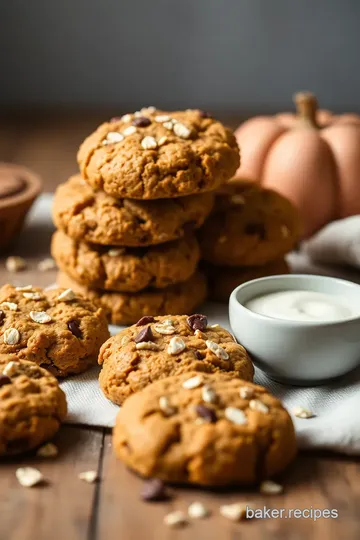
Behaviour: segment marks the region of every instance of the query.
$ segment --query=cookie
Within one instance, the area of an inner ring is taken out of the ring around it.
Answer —
[[[284,197],[273,190],[265,189],[259,185],[248,181],[238,180],[232,180],[219,191],[216,199],[214,211],[199,233],[202,255],[203,259],[216,265],[225,266],[260,266],[281,258],[294,247],[301,233],[301,227],[298,213],[293,205]]]
[[[113,448],[118,458],[135,471],[146,477],[154,477],[171,482],[191,483],[209,486],[237,484],[248,484],[261,481],[280,472],[292,461],[296,453],[296,438],[291,418],[280,402],[263,387],[221,373],[209,374],[192,372],[160,380],[133,395],[126,401],[118,414],[113,434]]]
[[[153,201],[138,201],[126,199],[116,199],[100,191],[95,192],[77,175],[58,187],[56,191],[53,206],[53,217],[56,227],[63,230],[68,236],[78,240],[105,245],[137,246],[145,246],[162,243],[183,237],[186,233],[201,226],[211,211],[214,197],[209,193],[169,200]]]
[[[0,456],[11,455],[27,451],[50,439],[58,430],[67,413],[67,408],[65,395],[59,387],[57,380],[48,371],[29,361],[21,360],[15,355],[0,354]]]
[[[102,189],[112,196],[122,198],[147,199],[171,198],[209,191],[218,187],[234,175],[240,163],[238,146],[233,133],[203,111],[193,110],[166,112],[149,107],[134,114],[128,114],[103,124],[83,142],[78,153],[78,161],[83,178],[95,189]]]
[[[208,264],[203,267],[208,279],[208,284],[209,298],[214,301],[227,302],[232,291],[238,286],[248,281],[259,278],[269,276],[289,273],[289,266],[284,259],[279,259],[263,266],[253,267],[224,267],[215,266]]]
[[[89,289],[79,284],[73,280],[63,272],[59,272],[57,279],[59,286],[70,287],[75,290],[86,296],[92,301],[103,307],[107,314],[111,323],[121,325],[132,324],[145,315],[156,314],[160,315],[192,312],[198,306],[205,300],[207,292],[206,281],[203,275],[199,271],[184,282],[161,289],[149,289],[136,293],[105,292],[105,291]]]
[[[99,364],[103,366],[99,378],[100,385],[106,397],[118,404],[122,404],[127,397],[159,379],[192,371],[211,373],[227,372],[233,377],[252,380],[254,371],[252,363],[245,349],[237,343],[229,332],[218,325],[208,326],[206,316],[197,314],[189,317],[185,315],[156,317],[149,316],[141,318],[136,324],[112,337],[102,346],[99,356]]]
[[[61,289],[47,290],[32,286],[16,287],[9,285],[4,285],[0,290],[0,354],[16,354],[19,359],[32,361],[59,377],[82,372],[91,365],[96,364],[98,352],[101,345],[108,338],[109,334],[106,318],[104,310],[95,305],[88,300],[70,291]]]
[[[190,234],[179,240],[157,246],[141,248],[117,248],[83,243],[72,239],[61,231],[57,231],[52,238],[51,252],[60,269],[67,273],[74,279],[87,287],[124,292],[137,292],[149,287],[160,289],[176,283],[186,281],[196,270],[199,259],[199,247],[195,236]]]

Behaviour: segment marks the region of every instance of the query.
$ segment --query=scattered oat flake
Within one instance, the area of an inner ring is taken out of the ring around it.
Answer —
[[[124,135],[118,132],[109,132],[104,142],[105,144],[121,142],[124,138]]]
[[[24,298],[34,300],[39,300],[43,297],[42,296],[39,292],[24,292],[23,295]]]
[[[203,389],[202,390],[202,398],[204,402],[211,403],[215,403],[217,400],[217,395],[215,391],[212,387],[208,385],[204,385]]]
[[[135,347],[139,350],[158,350],[159,348],[159,346],[155,343],[151,341],[141,341],[143,342],[136,343]]]
[[[229,354],[222,347],[216,343],[210,340],[206,340],[206,345],[208,349],[212,352],[219,358],[225,360],[229,358]]]
[[[44,478],[42,474],[38,469],[31,467],[21,467],[16,470],[16,477],[19,483],[24,487],[32,487],[39,484],[43,482]]]
[[[203,380],[201,376],[197,375],[186,380],[182,383],[182,387],[186,389],[193,389],[198,387],[202,385],[203,384]]]
[[[37,266],[39,271],[43,271],[41,272],[52,270],[56,268],[56,264],[54,259],[50,257],[40,260]]]
[[[171,121],[171,120],[170,116],[166,115],[158,115],[156,116],[155,117],[155,122],[160,123],[168,122]]]
[[[5,344],[10,345],[16,345],[20,340],[20,335],[19,331],[15,328],[11,327],[4,331],[3,338]]]
[[[157,148],[158,145],[156,140],[154,137],[150,136],[146,136],[142,139],[141,144],[142,148],[145,149],[153,149]]]
[[[132,135],[137,132],[137,130],[135,126],[130,126],[126,128],[122,131],[122,134],[126,137]]]
[[[162,412],[167,416],[171,416],[176,413],[176,407],[172,406],[167,396],[161,396],[159,399],[159,406]]]
[[[78,474],[78,478],[83,481],[88,483],[92,483],[96,482],[98,478],[97,473],[95,470],[90,470],[88,471],[82,472]]]
[[[235,504],[224,505],[220,506],[220,514],[224,517],[232,521],[238,521],[246,519],[246,509],[251,506],[246,503],[233,503]]]
[[[46,324],[52,321],[52,319],[50,315],[43,311],[30,311],[29,316],[34,322],[41,324]]]
[[[18,305],[15,303],[6,301],[1,303],[1,307],[3,307],[7,308],[12,311],[17,311]]]
[[[5,264],[6,268],[9,272],[17,272],[23,270],[27,267],[27,265],[26,261],[22,257],[16,256],[11,256],[6,259],[6,260]]]
[[[199,339],[205,339],[205,334],[198,329],[197,328],[194,332],[194,336],[198,338]]]
[[[253,397],[254,395],[254,390],[250,387],[244,386],[239,389],[239,394],[242,399],[249,399]]]
[[[299,418],[306,419],[308,419],[314,417],[315,415],[313,412],[307,409],[300,406],[299,406],[292,409],[293,415]]]
[[[179,122],[180,123],[176,123],[173,128],[175,134],[181,138],[182,138],[186,139],[190,137],[191,133],[191,129],[190,129],[185,125]]]
[[[188,508],[188,514],[190,518],[195,519],[201,519],[209,516],[210,512],[206,506],[203,503],[196,501],[192,503],[191,503]]]
[[[9,377],[13,376],[16,372],[19,366],[19,363],[14,361],[9,361],[11,362],[8,362],[2,372],[5,375]]]
[[[57,446],[53,443],[47,443],[42,446],[37,450],[36,455],[40,457],[50,458],[52,457],[56,457],[58,454],[58,450]]]
[[[33,285],[27,285],[23,286],[18,286],[16,287],[16,291],[22,292],[25,291],[31,291],[33,287],[31,286]]]
[[[169,344],[168,349],[167,348],[169,354],[172,355],[177,355],[184,351],[186,349],[186,345],[184,341],[179,337],[174,337],[170,340]]]
[[[210,328],[218,328],[219,326],[219,324],[213,324],[208,327]]]
[[[139,111],[136,112],[135,115],[140,116],[147,113],[151,114],[156,112],[156,107],[152,106],[147,106],[149,107],[144,107]]]
[[[111,257],[116,257],[124,254],[126,250],[124,249],[126,248],[113,248],[108,251],[108,255]]]
[[[174,125],[172,121],[168,121],[163,123],[163,127],[164,127],[170,131],[172,131]]]
[[[162,146],[163,145],[168,141],[168,137],[164,136],[163,136],[159,138],[158,142],[158,146]]]
[[[178,510],[172,512],[168,514],[164,517],[164,524],[169,527],[182,527],[186,525],[187,524],[187,520],[185,515],[183,511]]]
[[[57,300],[65,302],[71,301],[75,299],[76,298],[75,294],[71,288],[68,288],[63,291],[58,295]]]
[[[264,413],[268,413],[269,411],[269,409],[267,405],[266,405],[261,401],[257,399],[254,399],[249,402],[249,407],[250,409]]]
[[[283,492],[283,486],[273,481],[269,480],[265,481],[260,484],[260,492],[263,494],[279,494]]]
[[[164,323],[160,324],[154,325],[154,330],[159,333],[165,335],[170,335],[175,333],[176,331],[173,325],[168,323],[165,321]]]
[[[119,119],[122,121],[126,123],[131,121],[132,119],[132,115],[130,114],[126,114],[124,115]]]
[[[224,412],[225,416],[228,420],[234,424],[239,425],[246,425],[248,422],[247,418],[243,410],[233,407],[227,407]]]

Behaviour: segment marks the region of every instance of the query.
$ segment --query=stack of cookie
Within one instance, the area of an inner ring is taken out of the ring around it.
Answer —
[[[196,110],[166,113],[150,107],[103,124],[83,142],[79,150],[78,159],[81,174],[74,176],[58,188],[55,196],[53,217],[58,230],[53,237],[52,253],[61,271],[58,278],[58,284],[86,294],[105,308],[114,324],[129,324],[148,314],[178,314],[191,312],[206,298],[206,280],[197,270],[200,253],[194,230],[200,227],[211,211],[214,199],[212,192],[231,178],[239,165],[239,151],[233,134],[206,113]]]
[[[232,180],[217,191],[214,208],[209,218],[199,232],[200,243],[205,272],[208,276],[210,298],[217,301],[227,301],[233,289],[246,281],[264,276],[288,273],[289,269],[284,256],[294,248],[300,236],[301,230],[300,219],[298,213],[289,200],[272,190],[264,188],[254,182],[243,180]]]

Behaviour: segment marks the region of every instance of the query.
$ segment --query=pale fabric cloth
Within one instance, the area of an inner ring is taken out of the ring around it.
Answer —
[[[263,372],[256,370],[255,382],[263,385],[281,399],[290,412],[293,407],[300,406],[310,409],[317,415],[310,419],[293,418],[300,448],[321,448],[334,450],[349,454],[360,454],[360,423],[359,419],[360,403],[360,367],[359,369],[326,386],[310,387],[304,388],[285,385],[271,381]],[[101,393],[97,382],[98,368],[94,368],[84,374],[64,380],[61,385],[67,396],[69,411],[67,423],[112,427],[115,421],[118,407],[108,401]],[[311,251],[311,245],[318,246],[322,232],[314,238],[314,243],[307,243],[306,253],[294,253],[289,255],[289,262],[293,272],[333,275],[347,279],[351,279],[360,283],[360,273],[343,268],[331,267],[312,263],[308,256]],[[208,315],[210,323],[218,323],[230,330],[226,305],[207,303],[198,310]],[[37,202],[31,214],[31,223],[50,223],[50,196],[43,196]],[[345,251],[333,249],[334,256],[327,257],[327,262],[354,262],[352,258],[347,257]],[[334,228],[334,235],[343,230],[344,235],[351,234],[345,222],[352,224],[354,220],[350,219],[338,223],[339,227]],[[332,244],[332,233],[328,239],[330,227],[323,231],[324,240]],[[340,242],[345,249],[346,242],[342,242],[341,236],[337,236],[336,246]],[[325,249],[317,249],[317,253],[330,253]],[[120,327],[111,327],[112,333],[119,331]],[[346,245],[353,246],[353,241]]]

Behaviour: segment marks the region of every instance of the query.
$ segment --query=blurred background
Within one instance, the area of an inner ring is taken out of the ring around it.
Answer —
[[[45,177],[49,190],[76,169],[75,154],[80,141],[100,122],[111,116],[152,104],[165,109],[197,107],[209,110],[234,127],[239,121],[252,115],[292,109],[291,97],[294,91],[305,89],[315,92],[322,106],[338,111],[360,111],[359,31],[360,2],[355,0],[304,0],[297,2],[285,0],[102,0],[0,0],[0,161],[14,161],[30,166]]]

